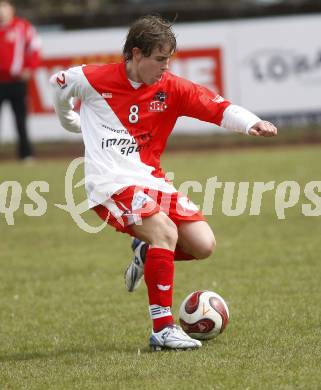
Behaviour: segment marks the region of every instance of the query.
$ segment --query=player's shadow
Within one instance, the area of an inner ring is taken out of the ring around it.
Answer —
[[[94,355],[98,353],[123,353],[136,354],[144,353],[148,353],[147,348],[135,349],[132,347],[121,344],[117,345],[113,344],[114,345],[102,345],[98,346],[86,347],[77,346],[69,348],[61,349],[58,348],[50,351],[31,351],[12,353],[0,353],[0,362],[25,361],[40,359],[47,359],[58,358],[62,356],[69,355],[79,354],[90,355]]]
[[[50,351],[42,351],[24,352],[5,354],[0,354],[0,362],[7,362],[28,361],[40,359],[49,359],[58,358],[62,356],[75,354],[94,355],[98,353],[111,353],[109,352],[118,353],[127,353],[131,355],[136,355],[136,356],[149,354],[152,353],[157,353],[150,348],[145,346],[141,348],[135,348],[127,346],[127,347],[121,344],[116,346],[103,345],[96,347],[96,346],[84,348],[85,347],[74,348],[58,349]],[[163,350],[161,354],[168,353],[179,353],[185,351],[173,350]]]

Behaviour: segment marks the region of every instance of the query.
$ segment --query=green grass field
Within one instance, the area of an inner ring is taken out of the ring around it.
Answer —
[[[20,181],[23,192],[20,206],[14,215],[14,226],[7,225],[4,215],[0,213],[0,252],[1,262],[0,285],[0,389],[243,389],[321,389],[321,272],[320,253],[321,217],[303,216],[301,209],[303,203],[311,203],[304,196],[303,189],[307,182],[320,180],[320,147],[307,147],[178,154],[164,155],[164,168],[175,172],[175,183],[178,187],[184,180],[198,180],[203,186],[209,177],[217,176],[222,181],[276,181],[295,180],[301,185],[301,196],[297,205],[285,211],[285,220],[278,220],[274,207],[275,190],[264,195],[261,216],[249,216],[249,204],[243,216],[226,216],[222,211],[222,191],[218,191],[209,221],[215,232],[218,244],[215,254],[203,262],[176,262],[175,291],[173,311],[177,317],[179,304],[186,295],[195,289],[211,289],[222,295],[228,303],[231,315],[229,325],[224,333],[197,351],[150,353],[148,346],[150,328],[145,285],[133,294],[126,293],[123,282],[123,271],[131,255],[129,238],[108,228],[97,234],[90,234],[79,229],[68,213],[53,205],[65,202],[64,177],[69,160],[38,161],[32,166],[1,162],[0,183],[11,180]],[[43,180],[49,183],[49,192],[43,194],[48,206],[47,212],[41,217],[26,217],[23,204],[33,203],[26,195],[27,185],[34,180]],[[97,226],[100,222],[94,213],[88,212],[83,215],[87,222]],[[202,203],[202,192],[189,195],[197,203]],[[84,199],[83,187],[76,191],[77,200]]]

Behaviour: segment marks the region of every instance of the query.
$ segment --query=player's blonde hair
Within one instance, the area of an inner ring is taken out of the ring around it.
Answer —
[[[127,35],[126,41],[123,48],[123,56],[126,61],[131,60],[133,55],[131,50],[135,47],[138,47],[146,57],[150,56],[154,48],[161,48],[168,43],[172,52],[175,52],[176,48],[176,38],[172,30],[172,24],[158,15],[147,15],[142,17],[141,17],[134,22],[130,28]]]

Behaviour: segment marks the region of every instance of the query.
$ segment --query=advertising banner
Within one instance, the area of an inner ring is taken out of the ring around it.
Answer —
[[[321,43],[317,37],[321,35],[321,16],[309,16],[297,18],[290,17],[286,18],[263,19],[259,22],[253,21],[240,22],[234,27],[236,31],[235,35],[237,39],[235,47],[236,52],[235,67],[239,73],[239,98],[242,105],[261,114],[281,115],[320,112],[321,108],[320,90],[321,86]]]
[[[321,45],[317,37],[321,35],[321,15],[309,16],[263,18],[238,21],[179,24],[175,27],[178,43],[178,50],[171,62],[171,72],[208,87],[235,103],[251,110],[264,118],[281,118],[298,123],[304,123],[305,118],[321,119],[320,89],[321,85]],[[82,64],[114,62],[121,60],[121,51],[128,29],[122,28],[61,32],[49,32],[41,34],[43,45],[43,59],[41,67],[37,70],[30,84],[29,104],[30,108],[29,125],[32,141],[53,140],[74,140],[82,136],[67,133],[61,127],[53,112],[49,80],[50,75],[59,70]],[[174,131],[178,133],[197,133],[219,131],[219,127],[188,118],[179,118]],[[11,141],[15,138],[14,121],[8,107],[3,108],[1,118],[0,141]]]
[[[80,135],[71,134],[62,129],[53,111],[51,91],[49,80],[50,76],[59,70],[83,64],[117,62],[122,60],[121,51],[122,41],[126,35],[126,30],[116,29],[109,30],[91,30],[86,34],[82,31],[71,33],[54,33],[42,34],[43,48],[43,58],[41,66],[37,69],[29,86],[29,125],[31,138],[38,141],[57,140],[74,140],[81,139]],[[224,95],[224,82],[223,77],[222,50],[221,45],[215,45],[210,40],[208,44],[180,49],[171,60],[171,71],[178,75],[203,85]],[[14,139],[15,135],[13,117],[6,106],[1,123],[0,141],[10,141]],[[214,125],[202,123],[193,119],[183,119],[178,121],[175,131],[185,132],[203,130],[213,130]]]

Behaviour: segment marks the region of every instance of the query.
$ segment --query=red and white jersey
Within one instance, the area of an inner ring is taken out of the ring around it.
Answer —
[[[116,192],[125,187],[136,185],[171,193],[177,190],[166,180],[160,166],[160,158],[166,146],[167,140],[179,116],[186,116],[221,125],[224,111],[231,103],[206,88],[165,71],[160,81],[150,86],[143,84],[136,90],[127,77],[125,63],[118,64],[92,65],[71,68],[53,75],[51,81],[54,91],[54,105],[61,123],[67,130],[77,131],[81,130],[85,146],[85,173],[86,187],[90,207],[103,203]],[[81,99],[80,117],[73,110],[72,97]]]
[[[35,29],[27,20],[16,17],[14,17],[10,23],[5,25],[0,25],[0,51],[1,55],[0,66],[0,82],[12,81],[20,78],[24,70],[33,70],[40,64],[40,41]]]

